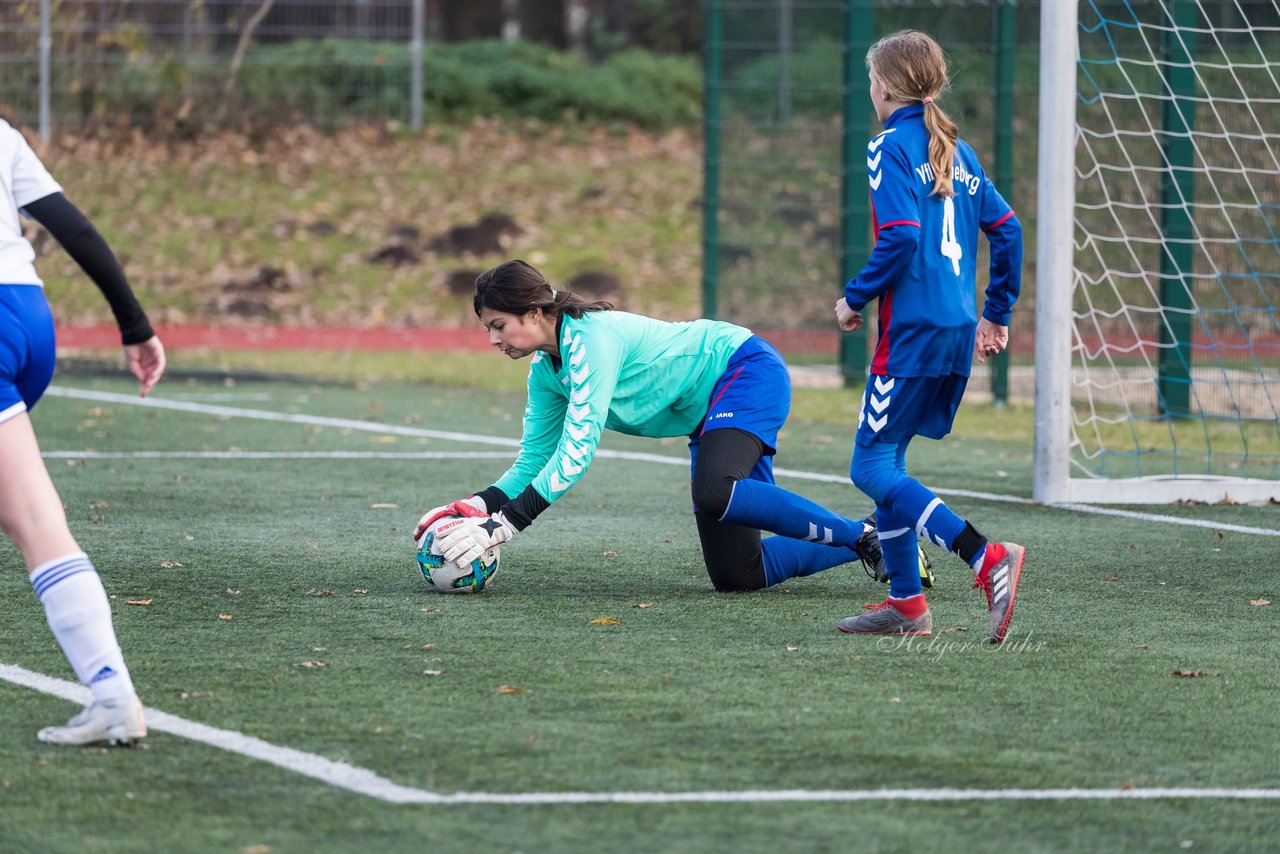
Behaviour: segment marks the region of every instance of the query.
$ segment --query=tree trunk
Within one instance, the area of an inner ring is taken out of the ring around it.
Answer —
[[[564,49],[568,46],[566,12],[565,0],[520,0],[518,7],[518,15],[522,39],[527,41],[547,44],[558,49]]]
[[[441,4],[441,30],[445,41],[459,41],[497,38],[501,38],[504,19],[501,0],[444,0]]]

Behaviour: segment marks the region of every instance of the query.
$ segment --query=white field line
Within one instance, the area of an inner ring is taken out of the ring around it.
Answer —
[[[223,417],[236,417],[279,422],[307,424],[368,432],[518,448],[519,440],[515,439],[344,419],[170,400],[55,386],[46,390],[46,395],[179,411]],[[1262,528],[1215,522],[1211,520],[1160,515],[1080,504],[1047,505],[1068,511],[1126,518],[1155,523],[1204,528],[1238,533],[1280,537],[1280,529]],[[690,465],[688,459],[656,454],[599,449],[596,457],[684,466]],[[1035,505],[1031,499],[1001,494],[959,489],[934,489],[935,494],[1003,503]],[[848,485],[848,476],[775,468],[775,474],[780,477]]]
[[[348,791],[391,803],[442,805],[467,804],[544,805],[603,803],[635,804],[896,801],[959,801],[1227,799],[1280,800],[1280,788],[961,789],[768,790],[659,792],[565,792],[509,793],[462,792],[447,795],[399,785],[368,770],[294,749],[281,747],[243,733],[211,727],[148,707],[146,713],[148,728],[256,759]],[[0,662],[0,679],[83,705],[92,697],[87,687]]]
[[[403,460],[511,459],[511,453],[502,451],[468,452],[464,451],[444,452],[311,451],[303,452],[275,451],[145,451],[123,452],[88,451],[44,451],[41,456],[48,459],[118,460],[129,459],[185,459],[252,460],[285,459],[295,460],[308,459],[351,459],[355,460],[376,459]]]

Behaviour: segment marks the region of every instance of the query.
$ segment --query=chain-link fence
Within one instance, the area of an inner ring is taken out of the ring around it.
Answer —
[[[708,178],[706,312],[750,326],[767,329],[791,351],[806,350],[834,357],[838,345],[846,376],[860,380],[866,364],[866,335],[835,336],[830,310],[846,282],[867,259],[871,230],[864,162],[866,143],[879,128],[870,102],[864,58],[868,46],[885,34],[914,26],[937,36],[948,54],[954,83],[943,103],[1027,228],[1027,255],[1034,259],[1038,7],[1031,3],[922,0],[717,0],[708,4],[706,141]],[[1032,346],[1025,321],[1033,316],[1034,286],[1025,289],[1015,343]],[[998,374],[997,391],[1003,394],[1004,373]]]
[[[253,0],[24,0],[0,5],[0,106],[6,114],[47,133],[51,126],[80,128],[93,122],[145,126],[287,118],[324,122],[360,119],[415,120],[411,55],[419,48],[430,23],[425,3],[408,0]]]

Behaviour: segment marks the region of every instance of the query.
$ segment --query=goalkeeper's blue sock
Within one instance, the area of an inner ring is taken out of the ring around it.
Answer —
[[[729,502],[721,521],[772,532],[789,538],[828,545],[852,547],[865,530],[863,524],[835,513],[807,499],[772,484],[750,479],[741,479],[734,483]]]
[[[858,555],[850,548],[802,541],[781,536],[763,538],[761,544],[766,586],[772,586],[792,578],[807,576],[858,559]]]

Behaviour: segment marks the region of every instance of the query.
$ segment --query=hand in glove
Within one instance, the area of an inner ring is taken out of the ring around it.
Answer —
[[[479,557],[490,548],[508,542],[517,532],[500,511],[490,517],[483,514],[468,518],[455,520],[440,526],[437,530],[440,550],[446,560],[464,566]]]
[[[474,495],[469,498],[453,502],[447,505],[434,508],[420,518],[413,535],[415,543],[420,540],[427,527],[441,518],[449,516],[486,516],[487,512],[484,502],[479,496]]]

